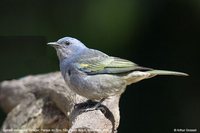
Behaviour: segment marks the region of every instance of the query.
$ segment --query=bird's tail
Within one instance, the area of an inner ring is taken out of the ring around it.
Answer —
[[[186,73],[173,71],[163,70],[151,70],[146,72],[150,73],[152,76],[161,75],[168,75],[181,76],[190,76]]]
[[[126,75],[123,77],[127,83],[127,85],[141,81],[141,80],[151,78],[158,75],[168,75],[183,76],[189,76],[188,74],[181,72],[172,71],[162,70],[155,70],[151,69],[153,70],[148,70],[143,72],[141,71],[136,71],[132,72],[127,75]]]

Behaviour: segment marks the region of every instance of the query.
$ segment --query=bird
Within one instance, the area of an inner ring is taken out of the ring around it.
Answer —
[[[84,97],[92,101],[99,101],[101,104],[104,100],[114,96],[119,96],[125,91],[127,86],[145,79],[151,78],[158,75],[167,75],[184,76],[188,76],[188,74],[181,72],[172,71],[164,70],[159,70],[151,68],[141,66],[131,61],[124,59],[118,57],[110,56],[98,50],[92,49],[85,46],[82,42],[77,39],[70,37],[64,37],[55,42],[51,42],[47,43],[49,45],[55,48],[59,59],[59,64],[61,73],[66,83],[72,91],[79,95]]]

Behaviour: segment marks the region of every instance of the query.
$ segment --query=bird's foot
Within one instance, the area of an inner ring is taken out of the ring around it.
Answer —
[[[87,100],[86,102],[77,104],[73,107],[76,109],[78,109],[82,112],[86,112],[90,111],[99,110],[103,113],[105,114],[106,112],[105,106],[101,104],[104,100],[103,98],[101,101],[100,99],[100,102],[93,101],[91,100]]]
[[[106,109],[105,106],[100,104],[99,106],[98,103],[96,105],[92,107],[86,108],[81,109],[82,112],[87,112],[96,110],[100,110],[104,115],[106,113]]]

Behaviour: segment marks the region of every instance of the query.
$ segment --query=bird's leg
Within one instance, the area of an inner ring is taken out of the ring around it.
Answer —
[[[105,101],[105,98],[103,98],[93,107],[97,110],[101,110],[103,114],[104,113],[105,114],[107,109],[105,109],[105,106],[102,106],[102,102]]]
[[[104,114],[105,112],[105,110],[103,106],[101,106],[102,102],[106,99],[104,98],[102,98],[99,102],[95,102],[91,100],[86,101],[88,102],[92,102],[93,107],[85,108],[84,112],[86,112],[96,110],[101,110]],[[91,106],[91,103],[90,104]]]
[[[87,100],[86,102],[75,105],[75,108],[79,107],[77,108],[81,109],[82,112],[86,112],[96,110],[101,110],[104,114],[105,110],[104,112],[105,108],[104,110],[103,106],[101,106],[102,102],[106,99],[104,98],[102,99],[98,102],[90,100]]]
[[[91,100],[87,100],[87,101],[80,103],[75,104],[74,106],[75,110],[76,108],[83,109],[92,107],[96,105],[98,103],[96,102]]]
[[[105,99],[106,98],[103,98],[98,102],[97,103],[94,107],[96,109],[98,109],[102,103]]]

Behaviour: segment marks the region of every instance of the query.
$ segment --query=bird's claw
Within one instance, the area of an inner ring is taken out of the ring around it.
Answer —
[[[100,104],[102,103],[98,102],[94,102],[90,100],[87,101],[87,102],[76,104],[74,105],[74,109],[79,109],[81,113],[82,112],[87,112],[96,110],[100,110],[104,115],[106,112],[106,110],[104,106]]]
[[[97,106],[99,107],[94,106],[94,107],[85,108],[81,109],[81,112],[87,112],[96,110],[100,110],[104,115],[106,113],[106,109],[102,106]]]

